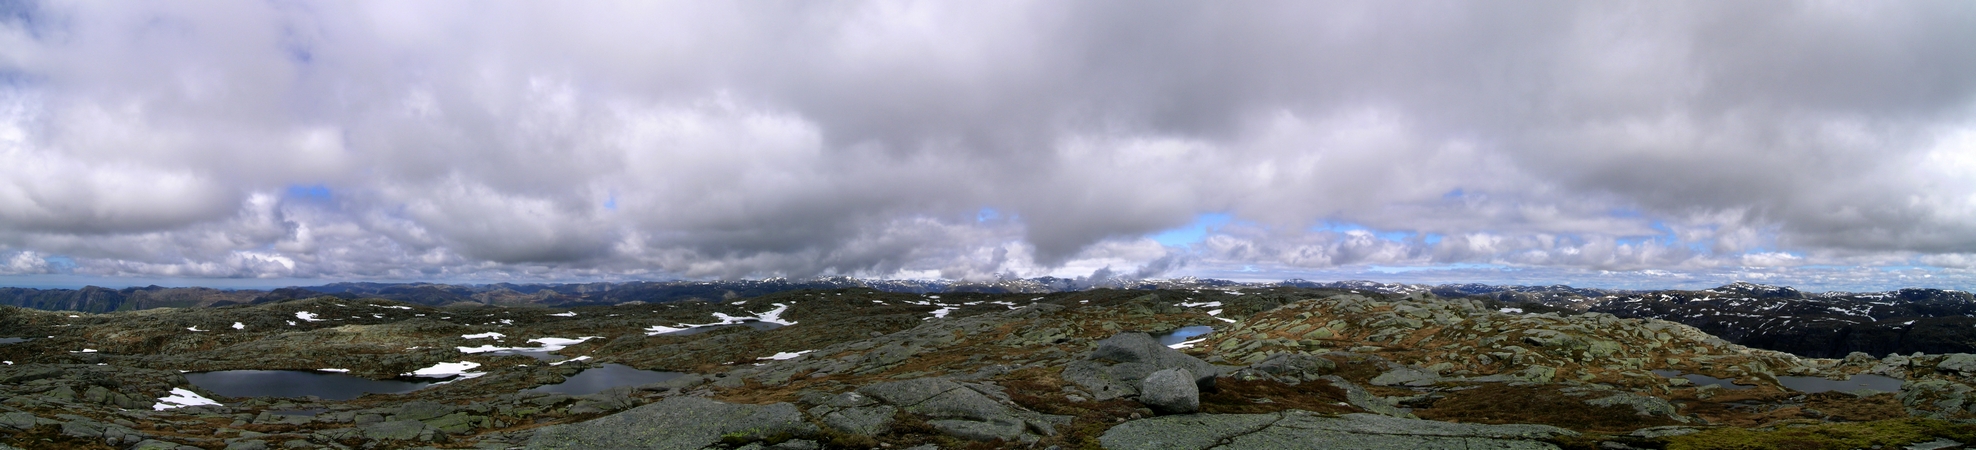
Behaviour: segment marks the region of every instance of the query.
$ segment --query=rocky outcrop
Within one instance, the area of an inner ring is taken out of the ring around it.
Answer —
[[[942,378],[922,378],[910,380],[875,384],[858,389],[857,393],[925,419],[927,423],[945,434],[966,439],[985,441],[1035,442],[1040,436],[1056,435],[1056,425],[1068,424],[1068,418],[1044,415],[1012,405],[1006,393],[992,386],[958,382]],[[845,428],[861,428],[857,422],[871,422],[872,409],[853,414],[868,417],[864,419],[839,415],[839,422],[848,424]]]
[[[1137,396],[1145,379],[1157,371],[1182,367],[1193,375],[1199,391],[1210,391],[1214,389],[1213,379],[1220,374],[1220,369],[1202,360],[1162,345],[1146,333],[1120,333],[1098,343],[1096,349],[1080,361],[1073,362],[1064,368],[1062,375],[1065,380],[1078,384],[1089,392],[1098,400]]]
[[[529,449],[618,449],[625,448],[694,450],[725,442],[736,444],[760,441],[779,441],[816,434],[820,430],[806,421],[794,405],[783,403],[764,405],[731,404],[696,397],[675,397],[605,417],[584,422],[542,428],[525,446]]]
[[[1544,439],[1578,434],[1565,429],[1539,425],[1492,425],[1448,423],[1365,414],[1350,414],[1338,417],[1326,417],[1304,411],[1293,410],[1274,414],[1223,415],[1208,414],[1160,417],[1126,422],[1110,429],[1099,439],[1106,448],[1116,450],[1156,449],[1263,448],[1346,448],[1366,450],[1485,449],[1555,449]]]

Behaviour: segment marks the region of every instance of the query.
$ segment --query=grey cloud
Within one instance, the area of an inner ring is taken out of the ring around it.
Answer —
[[[1963,3],[1463,2],[883,2],[698,2],[519,4],[423,3],[38,4],[0,27],[0,169],[0,239],[13,272],[44,270],[30,260],[66,255],[85,273],[436,279],[921,274],[958,278],[1077,273],[1192,274],[1257,263],[1320,270],[1373,265],[1477,263],[1645,273],[1841,263],[1966,265],[1957,257],[1976,250],[1975,172],[1976,62],[1964,48],[1976,39],[1976,9]],[[1214,211],[1256,225],[1227,227],[1191,247],[1157,251],[1138,239]],[[1311,229],[1332,222],[1414,234],[1403,240]],[[280,197],[289,185],[327,186],[333,198],[319,205]],[[982,207],[1006,216],[978,222]]]

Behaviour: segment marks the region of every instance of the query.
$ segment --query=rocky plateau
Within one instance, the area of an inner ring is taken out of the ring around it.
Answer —
[[[1754,285],[1656,293],[1356,284],[1285,283],[1265,286],[1198,282],[1129,289],[1000,289],[994,293],[823,286],[643,299],[627,294],[596,301],[402,301],[376,286],[347,286],[343,291],[209,292],[178,307],[62,308],[59,301],[0,311],[0,448],[160,449],[395,448],[655,449],[988,448],[1226,449],[1305,448],[1422,449],[1961,448],[1976,437],[1976,360],[1962,331],[1919,335],[1933,327],[1970,327],[1967,294],[1924,291],[1877,296],[1812,295]],[[288,370],[424,383],[420,389],[337,400],[320,397],[230,397],[192,382],[201,373],[237,370]],[[578,395],[537,390],[610,365],[677,373],[668,379]],[[573,295],[506,287],[447,295]],[[1779,327],[1778,319],[1830,325]],[[1843,381],[1886,380],[1875,389]],[[1820,379],[1842,388],[1805,388]],[[538,349],[537,356],[495,349]]]

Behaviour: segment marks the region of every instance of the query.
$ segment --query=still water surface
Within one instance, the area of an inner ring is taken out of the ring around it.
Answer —
[[[325,400],[347,400],[369,393],[393,394],[411,392],[435,383],[389,380],[375,380],[338,373],[288,370],[234,370],[184,374],[187,381],[196,386],[220,395],[232,397],[293,397],[315,396]]]
[[[0,337],[0,344],[11,344],[15,343],[24,342],[28,340],[27,338],[9,337]]]
[[[1698,385],[1712,385],[1733,390],[1752,389],[1754,385],[1745,385],[1735,384],[1733,380],[1716,378],[1710,376],[1698,374],[1683,374],[1679,371],[1662,369],[1664,370],[1653,370],[1651,372],[1664,377],[1674,377],[1678,376],[1686,379]]]
[[[1183,342],[1199,336],[1211,333],[1214,328],[1207,326],[1188,326],[1174,330],[1174,331],[1156,336],[1162,346],[1169,346]]]
[[[542,386],[526,390],[530,392],[545,392],[572,395],[585,395],[597,393],[614,387],[627,386],[636,386],[658,382],[685,375],[685,373],[641,370],[617,364],[603,364],[598,367],[584,370],[576,375],[569,377],[562,383]]]
[[[1851,376],[1846,380],[1833,380],[1817,377],[1781,376],[1777,377],[1781,384],[1788,388],[1807,393],[1815,393],[1831,391],[1852,392],[1864,389],[1883,392],[1898,392],[1903,384],[1903,380],[1878,375],[1863,374]]]

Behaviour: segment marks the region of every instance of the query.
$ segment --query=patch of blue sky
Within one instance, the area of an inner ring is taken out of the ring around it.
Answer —
[[[1487,270],[1500,270],[1511,268],[1501,264],[1479,263],[1452,263],[1448,264],[1422,265],[1418,266],[1394,266],[1374,265],[1367,267],[1365,271],[1390,274],[1399,273],[1433,271]]]
[[[983,223],[995,220],[1001,217],[1001,213],[993,207],[982,207],[977,212],[975,220],[979,223]]]
[[[1204,241],[1209,232],[1233,222],[1232,215],[1224,213],[1206,213],[1197,215],[1194,221],[1185,226],[1171,229],[1155,234],[1150,238],[1166,246],[1180,247]]]
[[[285,192],[285,196],[290,199],[318,201],[328,201],[333,200],[334,195],[332,190],[324,184],[303,185],[299,184],[287,186]]]
[[[59,273],[65,273],[72,272],[78,265],[76,261],[71,257],[58,255],[41,258],[49,265],[49,268]]]
[[[614,195],[610,195],[605,201],[602,206],[607,210],[617,210],[618,208],[617,197]]]

